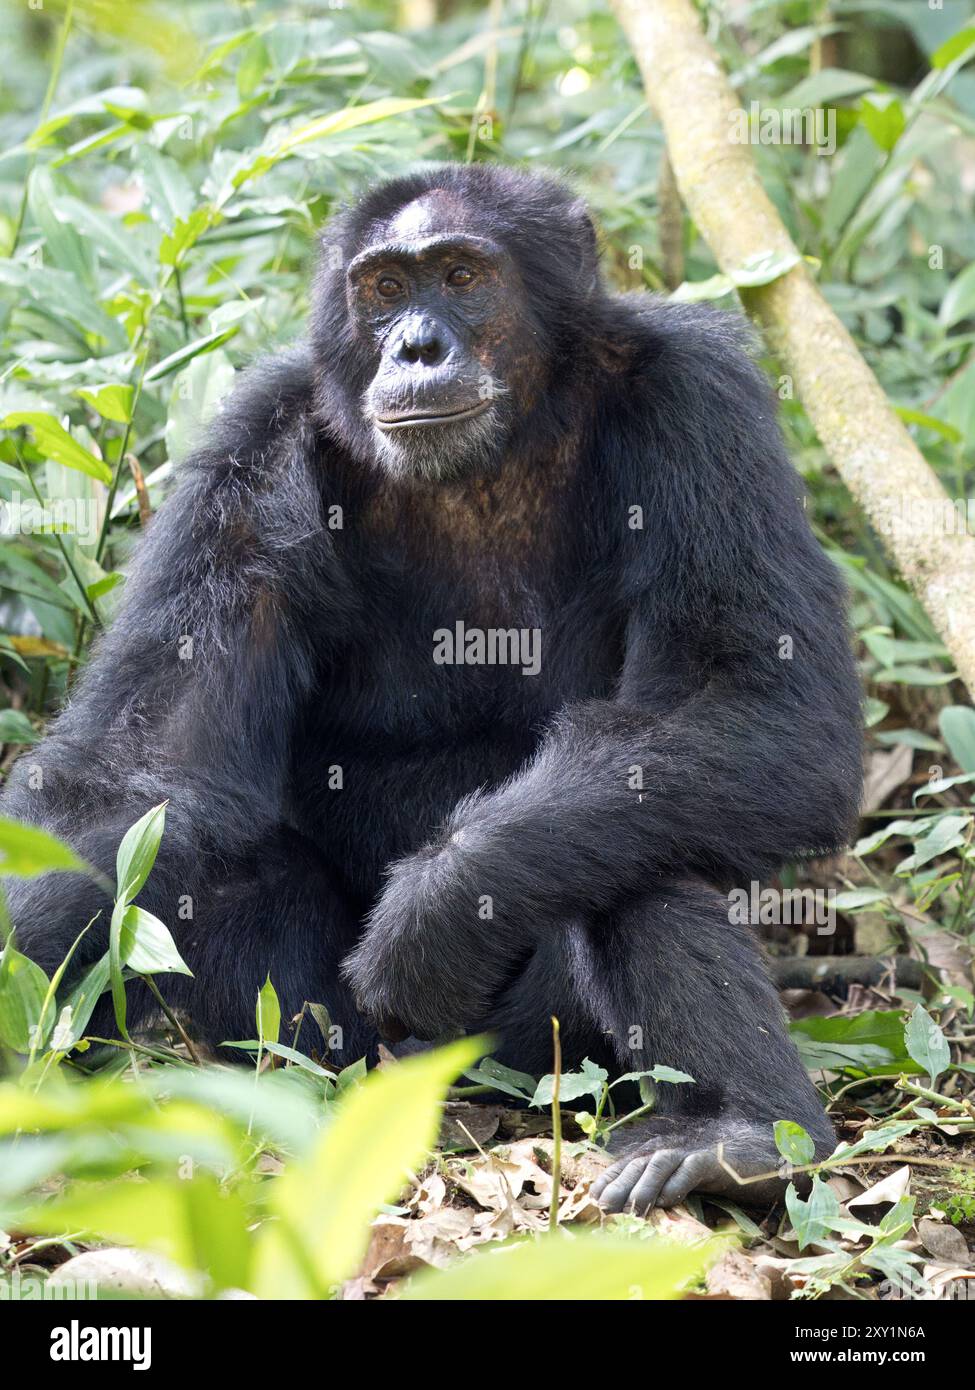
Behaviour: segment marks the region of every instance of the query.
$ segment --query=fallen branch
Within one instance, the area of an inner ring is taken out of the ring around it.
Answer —
[[[915,990],[920,988],[923,978],[921,962],[906,956],[883,957],[845,956],[772,957],[770,964],[774,981],[779,989],[817,989],[832,981],[869,986],[882,986],[893,992],[899,987]]]

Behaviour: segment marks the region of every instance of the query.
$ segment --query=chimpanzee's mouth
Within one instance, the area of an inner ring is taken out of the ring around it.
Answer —
[[[447,424],[473,418],[480,415],[490,407],[491,400],[481,400],[470,406],[451,412],[414,412],[407,414],[382,416],[376,415],[373,421],[379,429],[385,432],[418,427]]]

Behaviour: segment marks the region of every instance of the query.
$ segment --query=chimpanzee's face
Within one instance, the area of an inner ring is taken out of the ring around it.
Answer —
[[[362,410],[372,428],[380,462],[392,473],[441,478],[461,476],[494,461],[500,453],[514,410],[523,404],[538,363],[532,364],[532,333],[523,311],[524,293],[514,263],[501,246],[471,228],[472,216],[451,197],[437,190],[410,203],[381,228],[348,267],[348,304],[359,333],[369,342],[378,365],[362,399]]]

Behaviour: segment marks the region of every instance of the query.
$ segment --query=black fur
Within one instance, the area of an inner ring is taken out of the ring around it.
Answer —
[[[348,261],[412,200],[443,188],[476,229],[502,243],[516,267],[509,303],[532,348],[525,399],[507,408],[492,464],[452,480],[391,477],[379,461],[360,408],[378,356],[350,318],[342,270],[321,271],[309,346],[252,369],[153,526],[129,577],[124,607],[45,741],[20,759],[1,809],[54,830],[110,875],[122,831],[153,804],[169,798],[164,845],[140,901],[168,923],[196,976],[163,985],[210,1041],[252,1036],[255,994],[269,971],[290,1014],[308,999],[325,1003],[345,1034],[339,1061],[373,1050],[379,1026],[428,1038],[457,1029],[494,1029],[504,1061],[534,1073],[550,1069],[550,1014],[561,1016],[568,1067],[587,1055],[628,1071],[658,1063],[690,1072],[697,1085],[661,1086],[660,1109],[672,1127],[645,1137],[628,1171],[604,1184],[605,1203],[675,1201],[693,1186],[722,1186],[709,1155],[718,1139],[753,1172],[775,1162],[768,1121],[796,1118],[828,1149],[832,1133],[790,1043],[751,933],[732,923],[716,889],[844,844],[856,816],[860,777],[859,694],[836,573],[813,539],[774,418],[774,404],[739,321],[723,312],[607,293],[596,276],[593,231],[579,203],[558,184],[495,166],[428,170],[373,191],[326,235]],[[79,952],[80,964],[105,950],[109,905],[82,879],[56,876],[9,885],[20,947],[50,970],[91,915],[103,911]],[[433,633],[456,623],[541,631],[541,669],[433,664]]]

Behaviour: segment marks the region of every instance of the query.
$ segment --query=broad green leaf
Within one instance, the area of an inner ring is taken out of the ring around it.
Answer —
[[[116,876],[118,897],[127,903],[132,901],[143,886],[155,861],[165,824],[165,810],[168,803],[164,802],[153,808],[139,819],[125,834],[118,849],[116,863]]]
[[[183,960],[168,929],[162,921],[144,909],[132,904],[127,909],[123,918],[120,950],[122,963],[133,973],[151,975],[157,973],[177,973],[192,976],[192,972]]]
[[[277,163],[308,143],[325,139],[365,125],[443,102],[444,96],[415,99],[386,97],[331,113],[293,127],[284,134],[273,132],[255,154],[247,156],[233,173],[216,201],[222,207],[246,182],[267,172]]]
[[[254,1053],[265,1051],[290,1062],[316,1076],[331,1081],[335,1081],[335,1076],[300,1051],[279,1043],[259,1040],[225,1041],[219,1045]]]
[[[886,152],[892,151],[906,128],[906,118],[902,105],[895,97],[884,94],[875,94],[870,98],[864,98],[860,105],[860,120],[880,149]]]
[[[923,828],[915,826],[915,853],[901,862],[896,871],[898,876],[905,876],[916,871],[931,861],[966,843],[970,830],[972,817],[965,814],[946,814],[930,821]]]
[[[259,1040],[277,1043],[280,1035],[281,1012],[279,1000],[269,974],[257,997],[256,1020]]]
[[[226,342],[238,332],[239,324],[210,334],[185,345],[154,365],[145,375],[145,383],[152,383],[178,370],[194,358],[204,353],[209,352]]]
[[[562,1073],[560,1078],[559,1095],[560,1105],[589,1095],[598,1100],[605,1081],[580,1072]],[[553,1103],[555,1078],[553,1073],[540,1078],[530,1104],[536,1107],[548,1107]]]
[[[676,1084],[694,1083],[694,1078],[685,1072],[660,1065],[657,1065],[650,1069],[648,1074],[653,1080]]]
[[[485,1039],[471,1038],[400,1062],[388,1069],[371,1073],[363,1084],[346,1093],[308,1158],[291,1162],[270,1195],[271,1206],[285,1226],[290,1241],[297,1242],[316,1286],[306,1285],[309,1294],[332,1288],[353,1272],[369,1241],[369,1224],[382,1204],[398,1194],[407,1173],[422,1164],[437,1135],[441,1100],[449,1084],[485,1051]],[[278,1280],[283,1268],[280,1243],[273,1234],[259,1246],[254,1291],[263,1296],[282,1296]]]
[[[950,1064],[950,1052],[949,1045],[940,1027],[922,1006],[918,1003],[904,1029],[904,1043],[911,1057],[929,1076],[933,1088],[938,1078]]]
[[[466,1079],[478,1084],[488,1084],[501,1093],[528,1100],[534,1095],[537,1085],[536,1079],[526,1073],[511,1070],[490,1057],[483,1059],[476,1068],[470,1069],[464,1073]]]
[[[780,1120],[775,1122],[773,1129],[776,1146],[780,1154],[791,1164],[801,1166],[811,1163],[815,1157],[815,1143],[804,1128],[796,1122],[788,1120]]]
[[[8,944],[0,962],[0,1040],[15,1051],[24,1054],[30,1051],[36,1029],[41,1025],[49,984],[48,977],[40,967]],[[42,1033],[49,1031],[53,1023],[53,1013],[48,1009]],[[43,1034],[38,1041],[43,1043]]]
[[[866,1132],[855,1143],[839,1145],[834,1157],[850,1158],[868,1152],[882,1152],[893,1146],[901,1138],[918,1128],[918,1120],[891,1122]]]
[[[83,1036],[100,997],[110,985],[110,955],[106,953],[88,969],[68,996],[66,1006],[70,1011],[70,1023],[71,1027],[70,1044],[78,1042]]]
[[[403,1296],[407,1300],[436,1301],[606,1301],[662,1300],[678,1298],[690,1279],[698,1276],[719,1251],[716,1242],[680,1246],[657,1238],[641,1239],[594,1233],[566,1234],[556,1233],[497,1250],[483,1249],[448,1269],[421,1273],[410,1281]]]
[[[834,901],[834,906],[841,911],[850,912],[890,899],[890,892],[884,889],[866,888],[838,892]]]
[[[41,735],[34,729],[26,715],[21,711],[10,709],[0,710],[0,743],[13,743],[25,745],[37,743]]]
[[[953,280],[947,291],[941,304],[938,317],[942,325],[950,328],[963,319],[969,318],[975,311],[975,260]]]
[[[70,435],[53,415],[39,411],[19,411],[7,415],[0,422],[0,428],[12,429],[27,425],[32,431],[37,449],[60,463],[106,484],[111,482],[112,472],[108,464],[97,458],[75,440]]]
[[[930,63],[933,68],[945,68],[956,62],[965,55],[975,57],[975,26],[967,25],[943,43],[931,54]]]
[[[965,772],[975,772],[975,710],[970,706],[949,706],[941,710],[938,721],[940,731],[954,759]]]
[[[119,1242],[160,1253],[185,1268],[210,1275],[218,1288],[246,1285],[249,1277],[250,1241],[247,1231],[248,1216],[241,1193],[224,1191],[213,1176],[200,1172],[190,1181],[154,1178],[137,1184],[125,1180],[92,1186],[79,1185],[69,1195],[31,1209],[17,1219],[23,1230],[54,1235],[83,1231],[106,1241]]]
[[[105,419],[124,424],[130,421],[134,396],[134,386],[118,383],[110,383],[90,388],[77,388],[75,393],[87,402]]]
[[[768,252],[757,253],[747,258],[740,267],[725,273],[720,273],[704,281],[683,283],[669,296],[673,302],[695,302],[720,298],[737,288],[748,288],[766,285],[785,274],[799,264],[801,258],[798,252]]]
[[[818,1175],[812,1178],[812,1186],[808,1199],[803,1200],[790,1182],[786,1195],[786,1207],[801,1250],[813,1242],[821,1242],[833,1230],[833,1223],[840,1214],[839,1201],[828,1185]]]
[[[7,876],[30,878],[51,871],[68,871],[85,872],[88,867],[69,846],[43,830],[0,816],[0,877]]]

